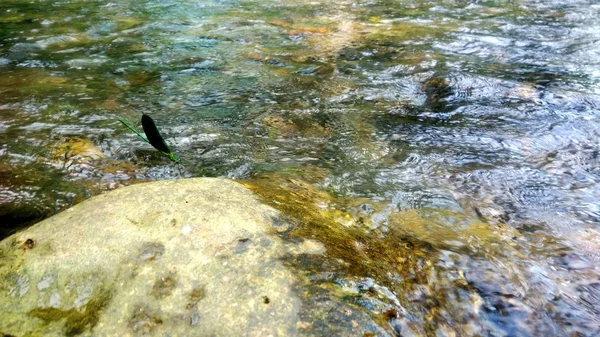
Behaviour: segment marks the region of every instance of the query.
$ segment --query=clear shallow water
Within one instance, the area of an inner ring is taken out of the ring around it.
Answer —
[[[587,1],[555,2],[544,1],[453,3],[430,1],[413,2],[277,1],[244,2],[232,1],[4,1],[0,5],[0,207],[4,236],[89,197],[123,185],[182,176],[222,176],[245,180],[268,176],[305,182],[335,199],[354,200],[346,211],[365,220],[365,227],[383,237],[394,231],[394,216],[416,209],[427,220],[431,209],[452,211],[422,232],[414,228],[406,231],[435,248],[436,275],[405,281],[402,291],[418,292],[418,285],[437,283],[444,289],[420,299],[406,305],[415,316],[430,314],[438,328],[444,324],[465,335],[514,336],[597,336],[600,332],[600,224],[600,122],[600,5]],[[117,122],[119,116],[137,122],[143,111],[153,116],[184,163],[181,173]],[[504,250],[468,231],[463,216],[485,224],[512,247]],[[471,294],[463,299],[454,279],[456,273],[462,274]],[[472,323],[453,309],[470,306],[479,308]],[[422,332],[433,336],[440,328]]]

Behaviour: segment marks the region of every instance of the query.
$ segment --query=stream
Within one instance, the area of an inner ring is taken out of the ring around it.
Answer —
[[[0,11],[0,239],[89,198],[119,187],[148,181],[189,177],[225,177],[261,187],[266,199],[279,188],[301,192],[287,196],[295,202],[352,219],[341,227],[368,233],[375,243],[364,249],[372,261],[386,261],[374,269],[352,270],[345,278],[320,280],[358,288],[374,280],[389,288],[405,310],[406,322],[395,318],[384,324],[386,331],[401,336],[600,336],[600,3],[593,1],[400,1],[262,0],[254,1],[114,0],[1,0]],[[142,112],[152,116],[172,149],[183,160],[179,168],[118,122],[122,117],[140,129]],[[375,316],[381,312],[357,302],[357,306]],[[402,242],[407,248],[396,248],[391,242]]]

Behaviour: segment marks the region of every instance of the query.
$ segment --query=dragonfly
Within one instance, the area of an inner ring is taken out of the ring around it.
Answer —
[[[143,114],[141,120],[141,121],[145,136],[131,125],[125,119],[121,118],[118,120],[125,126],[132,131],[145,142],[151,145],[163,155],[165,156],[175,163],[180,164],[181,160],[172,150],[168,145],[160,133],[156,124],[152,118],[148,114]]]

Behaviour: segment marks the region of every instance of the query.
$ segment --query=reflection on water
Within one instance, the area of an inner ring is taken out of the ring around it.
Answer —
[[[334,199],[355,201],[345,210],[383,240],[397,231],[427,246],[430,265],[402,281],[400,300],[424,334],[506,336],[596,336],[600,334],[600,252],[600,114],[600,5],[583,1],[449,2],[427,1],[159,1],[3,1],[0,5],[0,218],[3,224],[2,237],[98,193],[137,182],[176,178],[181,174],[169,162],[119,124],[118,117],[137,121],[143,111],[155,117],[165,136],[184,162],[183,176],[220,176],[250,180],[267,176],[303,181]],[[399,329],[393,321],[387,329]]]

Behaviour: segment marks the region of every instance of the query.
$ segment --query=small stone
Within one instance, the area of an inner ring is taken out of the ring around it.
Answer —
[[[568,268],[573,270],[588,269],[593,268],[593,264],[587,260],[581,257],[576,257],[574,258],[568,258],[567,260],[567,264]]]

